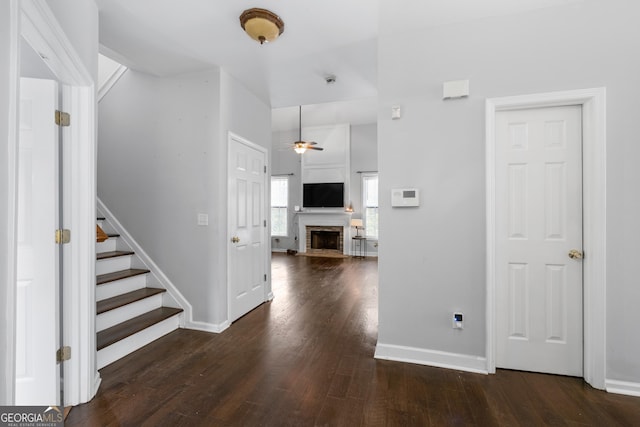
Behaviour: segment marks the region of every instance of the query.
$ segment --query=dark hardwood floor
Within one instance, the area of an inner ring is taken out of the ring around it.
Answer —
[[[221,334],[179,330],[102,369],[101,374],[103,381],[98,394],[90,403],[73,408],[65,424],[71,426],[503,426],[640,426],[640,398],[610,394],[591,388],[582,379],[502,370],[491,376],[373,359],[377,335],[377,264],[375,260],[298,257],[276,254],[273,258],[272,273],[275,298],[246,315]]]

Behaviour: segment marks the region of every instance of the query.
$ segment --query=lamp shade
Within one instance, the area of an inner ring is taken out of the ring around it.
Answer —
[[[361,219],[351,219],[351,226],[354,227],[362,227],[363,225],[363,220]]]

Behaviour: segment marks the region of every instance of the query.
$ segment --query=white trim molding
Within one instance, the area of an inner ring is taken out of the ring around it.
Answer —
[[[482,374],[487,374],[487,362],[484,357],[461,354],[418,348],[387,344],[382,344],[378,343],[376,347],[374,358],[379,359],[410,363],[457,370]]]
[[[124,74],[128,69],[125,65],[120,65],[110,76],[98,90],[98,95],[97,100],[99,103],[102,99],[117,82]]]
[[[15,401],[16,337],[16,294],[17,266],[17,246],[18,166],[18,135],[19,129],[18,116],[20,65],[19,61],[20,45],[20,3],[16,0],[10,0],[9,6],[9,70],[9,80],[6,84],[8,89],[8,99],[4,101],[9,107],[7,124],[8,128],[6,153],[7,159],[5,175],[7,180],[6,209],[6,223],[2,224],[6,231],[6,246],[2,248],[5,254],[4,264],[0,263],[6,270],[3,278],[8,285],[4,286],[1,295],[3,315],[2,330],[0,335],[4,340],[4,354],[0,359],[2,363],[0,377],[0,401],[2,405],[13,405]]]
[[[188,321],[186,328],[196,330],[207,332],[216,333],[220,333],[227,329],[231,324],[228,320],[218,324],[214,324],[205,322],[195,321]]]
[[[58,79],[63,83],[79,86],[90,86],[94,84],[93,79],[61,27],[47,4],[46,0],[32,0],[27,2],[20,2],[21,12],[21,33],[30,46],[36,51]]]
[[[496,229],[495,206],[496,200],[495,187],[496,183],[495,168],[495,116],[498,111],[570,105],[581,105],[583,114],[583,180],[584,250],[586,255],[584,261],[584,380],[596,389],[605,389],[606,367],[606,88],[587,89],[486,99],[486,215],[487,219],[486,282],[486,368],[489,373],[496,373],[496,322],[495,318],[496,300]]]
[[[21,35],[40,56],[53,73],[63,90],[63,106],[72,116],[71,126],[63,131],[66,165],[63,170],[64,208],[68,214],[64,227],[73,230],[73,240],[65,250],[64,274],[66,278],[63,283],[63,333],[65,344],[72,346],[75,356],[64,364],[65,407],[91,401],[101,380],[96,366],[95,343],[95,195],[96,144],[95,127],[95,91],[93,78],[56,19],[45,0],[34,0],[19,3],[19,24],[17,38]],[[12,56],[12,69],[19,66],[19,59]],[[17,99],[12,101],[17,108]]]
[[[629,382],[623,381],[606,379],[606,391],[610,393],[620,394],[638,397],[640,397],[640,383],[634,382]]]

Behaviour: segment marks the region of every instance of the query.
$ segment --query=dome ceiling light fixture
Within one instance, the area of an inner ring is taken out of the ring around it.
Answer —
[[[246,33],[253,39],[263,44],[267,42],[271,42],[278,38],[284,31],[284,23],[281,18],[269,10],[258,8],[253,8],[244,11],[239,17],[241,26]]]

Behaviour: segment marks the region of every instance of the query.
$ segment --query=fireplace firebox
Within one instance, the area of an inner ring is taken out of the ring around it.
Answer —
[[[333,231],[311,230],[311,249],[327,249],[338,250],[339,246],[340,232]]]
[[[306,251],[311,253],[326,254],[343,254],[343,242],[344,234],[343,227],[337,226],[306,226]]]

